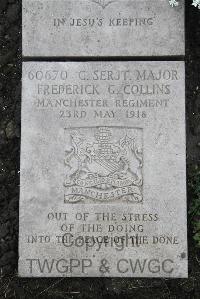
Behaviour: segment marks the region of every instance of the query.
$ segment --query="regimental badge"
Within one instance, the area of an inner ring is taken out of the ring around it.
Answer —
[[[66,144],[72,146],[66,149],[64,161],[65,172],[64,187],[64,199],[65,203],[90,202],[91,200],[96,203],[105,202],[121,202],[121,200],[140,203],[144,200],[142,191],[143,187],[143,144],[142,129],[134,128],[104,127],[97,127],[93,128],[65,129]]]
[[[116,2],[116,0],[89,0],[92,2],[97,4],[103,8],[104,9],[109,5],[114,2]]]

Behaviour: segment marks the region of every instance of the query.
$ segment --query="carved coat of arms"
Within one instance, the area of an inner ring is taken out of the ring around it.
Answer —
[[[89,0],[92,2],[97,4],[103,8],[104,9],[109,5],[114,2],[116,2],[116,0]]]
[[[131,202],[142,202],[143,198],[142,193],[143,177],[142,172],[143,164],[142,141],[142,129],[122,129],[118,128],[98,127],[100,128],[80,129],[68,130],[68,144],[71,143],[71,148],[66,150],[64,162],[65,166],[65,178],[64,182],[65,192],[65,203],[69,202],[73,203],[82,201],[91,200],[98,202],[112,202],[122,199]]]

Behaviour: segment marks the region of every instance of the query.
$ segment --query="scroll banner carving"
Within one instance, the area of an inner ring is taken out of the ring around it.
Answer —
[[[111,191],[100,191],[94,188],[90,188],[80,187],[79,188],[75,187],[70,187],[68,188],[66,193],[65,194],[65,202],[71,202],[73,203],[81,201],[85,199],[85,197],[88,197],[92,199],[96,199],[98,201],[107,201],[122,198],[120,197],[128,196],[129,194],[128,201],[133,201],[137,202],[142,200],[141,192],[138,186],[129,186],[129,187],[117,188]]]

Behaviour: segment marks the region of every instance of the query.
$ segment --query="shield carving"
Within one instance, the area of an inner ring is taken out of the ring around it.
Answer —
[[[109,5],[114,2],[116,2],[116,0],[91,0],[92,2],[97,4],[103,8],[104,9]]]

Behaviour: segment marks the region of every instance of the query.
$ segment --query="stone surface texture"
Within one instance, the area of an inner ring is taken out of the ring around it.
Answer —
[[[185,71],[183,62],[156,62],[24,62],[23,67],[22,120],[20,213],[19,248],[19,276],[38,277],[76,276],[87,277],[187,277],[187,246],[185,148]]]
[[[83,56],[87,57],[96,56],[147,56],[184,55],[185,51],[184,10],[184,1],[180,1],[177,7],[171,7],[168,0],[155,0],[151,1],[143,0],[116,0],[112,1],[104,0],[43,0],[44,1],[23,0],[23,55],[36,57],[45,56],[75,57]]]

